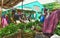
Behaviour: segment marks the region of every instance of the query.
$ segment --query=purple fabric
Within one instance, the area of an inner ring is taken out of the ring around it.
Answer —
[[[55,29],[58,22],[58,20],[60,20],[59,16],[60,18],[60,10],[57,10],[53,12],[52,13],[47,19],[45,19],[43,26],[43,33],[53,33]]]

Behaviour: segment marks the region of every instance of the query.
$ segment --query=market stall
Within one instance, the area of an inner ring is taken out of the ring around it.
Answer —
[[[21,5],[14,8],[12,7],[15,6],[17,3],[22,2],[23,0],[18,0],[18,1],[17,0],[6,0],[6,1],[5,0],[0,1],[0,2],[2,2],[2,3],[0,3],[0,6],[1,6],[1,4],[2,4],[2,7],[0,8],[1,10],[0,10],[0,18],[2,17],[2,22],[1,22],[1,26],[4,27],[0,30],[0,38],[50,38],[52,36],[52,34],[57,34],[58,36],[60,36],[60,21],[59,20],[60,20],[59,16],[60,17],[59,13],[60,14],[60,9],[58,9],[58,8],[60,8],[59,6],[60,6],[60,4],[58,4],[54,2],[54,3],[52,3],[50,4],[50,3],[49,4],[44,4],[45,5],[41,4],[38,1],[36,1],[26,4],[22,6]],[[51,14],[49,14],[51,10]],[[1,8],[3,8],[2,10]],[[55,8],[56,10],[54,10]],[[42,18],[41,16],[43,16]],[[9,2],[9,1],[11,1]],[[46,9],[46,8],[48,8]],[[48,10],[48,9],[50,9]],[[23,3],[22,3],[23,4]],[[57,9],[56,8],[57,8]],[[41,19],[40,19],[41,18]],[[1,19],[0,19],[1,20]],[[5,21],[4,21],[5,20]],[[48,28],[48,29],[47,29]],[[56,29],[56,30],[55,30]]]

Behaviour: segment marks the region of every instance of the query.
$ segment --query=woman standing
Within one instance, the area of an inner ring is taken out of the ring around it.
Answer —
[[[2,17],[2,26],[3,28],[7,26],[8,25],[5,15]]]
[[[50,15],[48,9],[44,8],[44,14],[45,18],[44,22],[43,27],[46,27],[48,29],[46,26],[48,25],[44,26],[45,22],[46,23],[46,25]],[[48,33],[45,33],[45,30],[43,30],[43,34],[45,35],[45,38],[51,38],[49,37],[53,34]]]

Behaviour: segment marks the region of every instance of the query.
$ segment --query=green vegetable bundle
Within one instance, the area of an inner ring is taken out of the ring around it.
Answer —
[[[59,24],[58,23],[57,27],[55,31],[55,34],[60,35],[60,21]]]
[[[18,31],[18,29],[15,24],[11,23],[11,24],[4,28],[0,30],[0,37],[8,36],[9,35],[13,34],[13,33]]]
[[[3,38],[5,36],[11,36],[15,34],[15,33],[19,31],[19,29],[22,29],[24,33],[30,34],[29,33],[33,35],[33,32],[34,30],[31,31],[31,27],[34,26],[37,28],[35,29],[41,30],[41,27],[38,26],[39,21],[34,21],[36,22],[29,22],[28,24],[24,23],[17,24],[17,25],[13,23],[11,23],[7,26],[6,27],[1,29],[0,32],[0,38]]]

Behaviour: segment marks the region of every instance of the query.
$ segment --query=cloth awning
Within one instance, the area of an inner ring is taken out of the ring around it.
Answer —
[[[23,7],[24,10],[26,8],[28,10],[30,9],[36,11],[36,9],[34,9],[35,7],[39,7],[39,11],[42,11],[43,8],[45,7],[37,1],[34,1],[34,2],[29,3],[22,6],[17,6],[17,7],[15,7],[16,9],[22,9],[22,7]],[[28,9],[27,8],[28,8]]]

